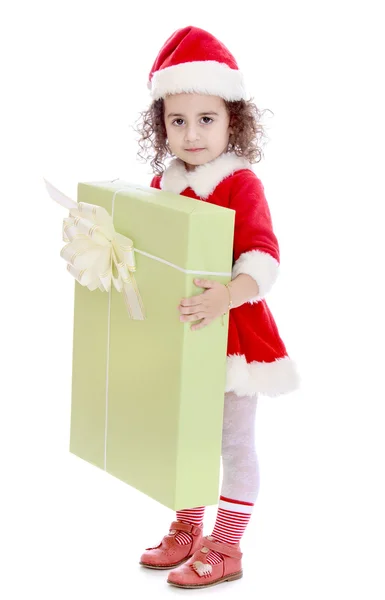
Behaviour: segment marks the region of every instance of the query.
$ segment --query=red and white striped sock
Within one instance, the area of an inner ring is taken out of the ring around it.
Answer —
[[[217,541],[229,544],[236,544],[240,541],[249,522],[254,505],[253,503],[234,500],[220,496],[217,515],[215,525],[211,536]],[[220,554],[214,551],[210,551],[207,556],[207,562],[213,565],[218,564],[223,560]]]
[[[186,509],[178,511],[176,511],[176,520],[179,521],[197,526],[201,525],[204,517],[205,508],[204,506],[190,509]],[[179,545],[186,545],[192,542],[192,536],[185,532],[180,531],[175,535],[175,539]]]

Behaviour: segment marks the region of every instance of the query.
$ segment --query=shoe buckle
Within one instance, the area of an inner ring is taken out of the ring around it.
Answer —
[[[197,535],[201,530],[201,528],[197,526],[193,525],[191,529],[191,533],[194,535]]]

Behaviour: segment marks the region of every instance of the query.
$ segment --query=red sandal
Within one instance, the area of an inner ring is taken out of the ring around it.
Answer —
[[[202,546],[203,532],[203,525],[197,526],[190,524],[174,521],[171,525],[169,534],[165,536],[159,545],[153,548],[147,548],[141,557],[140,564],[145,567],[155,569],[171,569],[182,564],[191,557],[198,548]],[[182,531],[191,535],[192,539],[191,543],[184,545],[180,544],[174,539],[178,531]]]
[[[204,537],[202,541],[203,547],[201,546],[186,563],[174,570],[168,576],[167,582],[174,586],[184,588],[200,588],[209,587],[224,582],[240,579],[243,575],[241,562],[242,554],[238,545],[227,544],[215,541],[211,536]],[[212,565],[206,562],[207,555],[210,549],[222,555],[222,561],[218,564]]]

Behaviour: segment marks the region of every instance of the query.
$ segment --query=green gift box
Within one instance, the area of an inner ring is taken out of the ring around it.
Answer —
[[[112,182],[78,183],[78,202],[101,206],[111,215],[115,231],[133,241],[136,267],[134,276],[144,307],[145,320],[131,319],[122,293],[113,286],[106,292],[75,284],[73,358],[70,452],[95,465],[173,510],[217,503],[218,498],[228,325],[228,316],[216,320],[201,330],[191,331],[191,322],[179,322],[179,300],[204,292],[194,284],[194,278],[204,278],[226,283],[231,279],[235,212],[206,202],[117,180]]]

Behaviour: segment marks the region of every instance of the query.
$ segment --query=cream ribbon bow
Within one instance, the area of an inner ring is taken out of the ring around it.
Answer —
[[[136,320],[144,320],[144,309],[141,297],[133,274],[136,270],[133,244],[132,240],[115,231],[112,218],[105,208],[95,205],[81,202],[77,203],[66,196],[44,179],[50,197],[63,206],[69,209],[69,216],[63,220],[63,241],[68,242],[62,249],[60,254],[67,262],[67,269],[78,282],[92,291],[96,289],[109,292],[112,282],[117,291],[122,293],[130,318]]]

